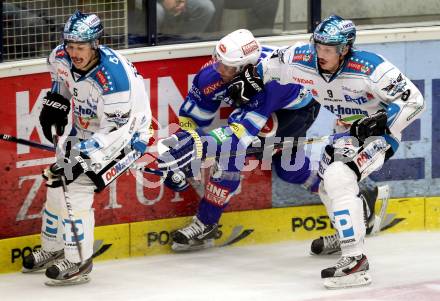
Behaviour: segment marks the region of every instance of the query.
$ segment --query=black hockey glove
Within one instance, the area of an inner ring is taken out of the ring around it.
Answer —
[[[56,93],[48,92],[46,96],[43,101],[43,107],[40,114],[39,119],[41,125],[43,130],[44,135],[48,140],[52,142],[52,137],[51,128],[54,124],[56,128],[57,135],[60,136],[64,133],[64,129],[68,122],[68,115],[70,111],[70,101],[61,95]]]
[[[253,96],[262,91],[263,91],[264,85],[263,81],[258,75],[254,74],[254,65],[247,65],[241,73],[232,80],[227,89],[229,97],[232,99],[234,107],[240,107],[248,103]]]
[[[356,120],[352,125],[350,129],[350,135],[356,137],[359,141],[359,143],[363,143],[368,137],[375,136],[381,136],[390,132],[387,126],[387,113],[383,110],[379,110],[379,111],[369,116]]]
[[[42,176],[46,181],[46,186],[54,188],[62,186],[61,177],[65,177],[67,185],[71,183],[75,180],[82,174],[90,170],[88,163],[89,159],[86,155],[82,154],[78,154],[76,150],[76,154],[71,156],[60,159],[49,167],[43,170]]]

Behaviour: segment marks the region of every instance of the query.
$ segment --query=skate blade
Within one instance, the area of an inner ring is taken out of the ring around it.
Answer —
[[[341,277],[335,277],[325,278],[324,281],[324,286],[328,289],[338,289],[358,287],[370,285],[372,283],[372,279],[368,272],[364,271]]]
[[[27,269],[23,267],[22,268],[21,272],[25,274],[33,274],[44,273],[46,268],[48,267],[43,267],[36,269]]]
[[[44,283],[47,286],[54,287],[63,286],[67,286],[78,285],[90,282],[91,279],[89,275],[88,274],[84,274],[80,276],[78,276],[78,277],[66,280],[49,280]]]
[[[326,256],[339,255],[343,254],[341,252],[341,250],[337,250],[329,252],[318,253],[314,253],[314,252],[310,250],[309,253],[310,255],[315,256]]]
[[[198,243],[186,244],[181,244],[173,242],[172,246],[171,247],[172,251],[177,252],[187,252],[196,251],[204,249],[211,248],[215,246],[214,239],[207,239],[209,240],[205,240],[201,243],[197,242]]]
[[[372,231],[371,229],[370,235],[375,235],[380,232],[384,222],[389,200],[390,194],[390,190],[389,185],[381,185],[383,186],[378,186],[378,191],[377,200],[381,200],[381,205],[379,210],[379,214],[376,214],[374,218],[374,222],[372,226]]]

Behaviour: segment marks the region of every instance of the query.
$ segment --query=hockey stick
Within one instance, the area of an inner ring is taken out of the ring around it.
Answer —
[[[0,134],[0,139],[6,141],[19,144],[25,145],[44,150],[52,152],[55,152],[55,148],[51,146],[42,144],[36,142],[23,139],[19,138],[6,134]]]
[[[64,200],[66,205],[69,221],[71,225],[71,230],[73,234],[75,243],[76,244],[80,259],[80,262],[83,263],[83,259],[81,247],[79,240],[79,236],[77,230],[75,226],[75,221],[72,209],[72,206],[70,202],[70,198],[66,182],[66,179],[64,175],[61,175],[60,177],[62,185],[62,188],[64,196]],[[59,138],[57,134],[56,133],[56,129],[54,125],[53,124],[51,129],[53,142],[55,147],[58,147]]]
[[[265,147],[248,147],[245,152],[234,152],[208,157],[205,159],[216,159],[222,157],[228,157],[226,156],[234,157],[242,155],[255,154],[263,153],[267,149],[271,149],[273,146],[273,150],[280,150],[286,147],[296,147],[302,145],[324,142],[331,138],[333,136],[329,135],[330,136],[325,136],[310,138],[302,140],[298,140],[294,141],[289,140],[264,146]],[[0,139],[6,141],[29,146],[36,148],[52,152],[57,150],[53,147],[28,140],[15,137],[10,135],[4,134],[0,134]],[[160,176],[164,176],[164,172],[160,170],[145,167],[143,171],[152,174]]]

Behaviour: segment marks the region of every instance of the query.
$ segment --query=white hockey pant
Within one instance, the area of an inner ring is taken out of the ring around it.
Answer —
[[[320,192],[321,199],[325,205],[330,218],[334,223],[334,227],[339,233],[342,252],[342,256],[355,256],[363,253],[363,247],[365,234],[366,230],[364,221],[363,208],[363,202],[358,196],[359,192],[359,188],[355,172],[342,162],[337,161],[330,164],[324,172],[323,182],[321,183]]]
[[[75,241],[67,211],[66,205],[62,188],[48,188],[47,191],[45,207],[43,211],[41,236],[42,244],[42,248],[47,251],[57,251],[64,248],[65,258],[72,262],[81,262]],[[82,175],[67,187],[74,218],[74,223],[77,230],[79,241],[81,245],[83,259],[87,259],[91,257],[93,252],[94,232],[94,213],[92,207],[95,185],[86,175]]]

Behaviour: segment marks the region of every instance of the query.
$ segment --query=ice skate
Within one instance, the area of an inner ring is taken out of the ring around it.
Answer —
[[[319,238],[312,241],[310,253],[313,255],[324,255],[341,254],[341,250],[340,246],[339,237],[338,233],[334,233],[336,234],[326,236],[322,236]]]
[[[324,286],[329,289],[333,289],[354,287],[365,286],[371,284],[372,280],[368,272],[369,270],[369,265],[367,257],[363,254],[356,256],[342,256],[338,261],[335,266],[330,267],[325,269],[321,271],[321,276],[324,280]]]
[[[73,263],[66,259],[59,260],[54,264],[46,269],[46,276],[51,279],[44,284],[51,286],[64,286],[81,284],[86,283],[90,281],[89,273],[92,271],[93,265],[92,258],[90,258],[83,263]]]
[[[172,236],[173,241],[172,246],[172,250],[178,252],[187,251],[191,251],[203,249],[210,248],[214,246],[214,240],[217,233],[218,228],[217,224],[210,225],[206,225],[201,222],[195,215],[192,222],[187,226],[174,232]]]
[[[58,251],[52,252],[46,251],[42,249],[38,249],[40,250],[34,251],[28,255],[23,258],[22,269],[22,273],[29,273],[41,270],[46,268],[51,265],[58,259],[62,258],[64,255],[64,249]]]

